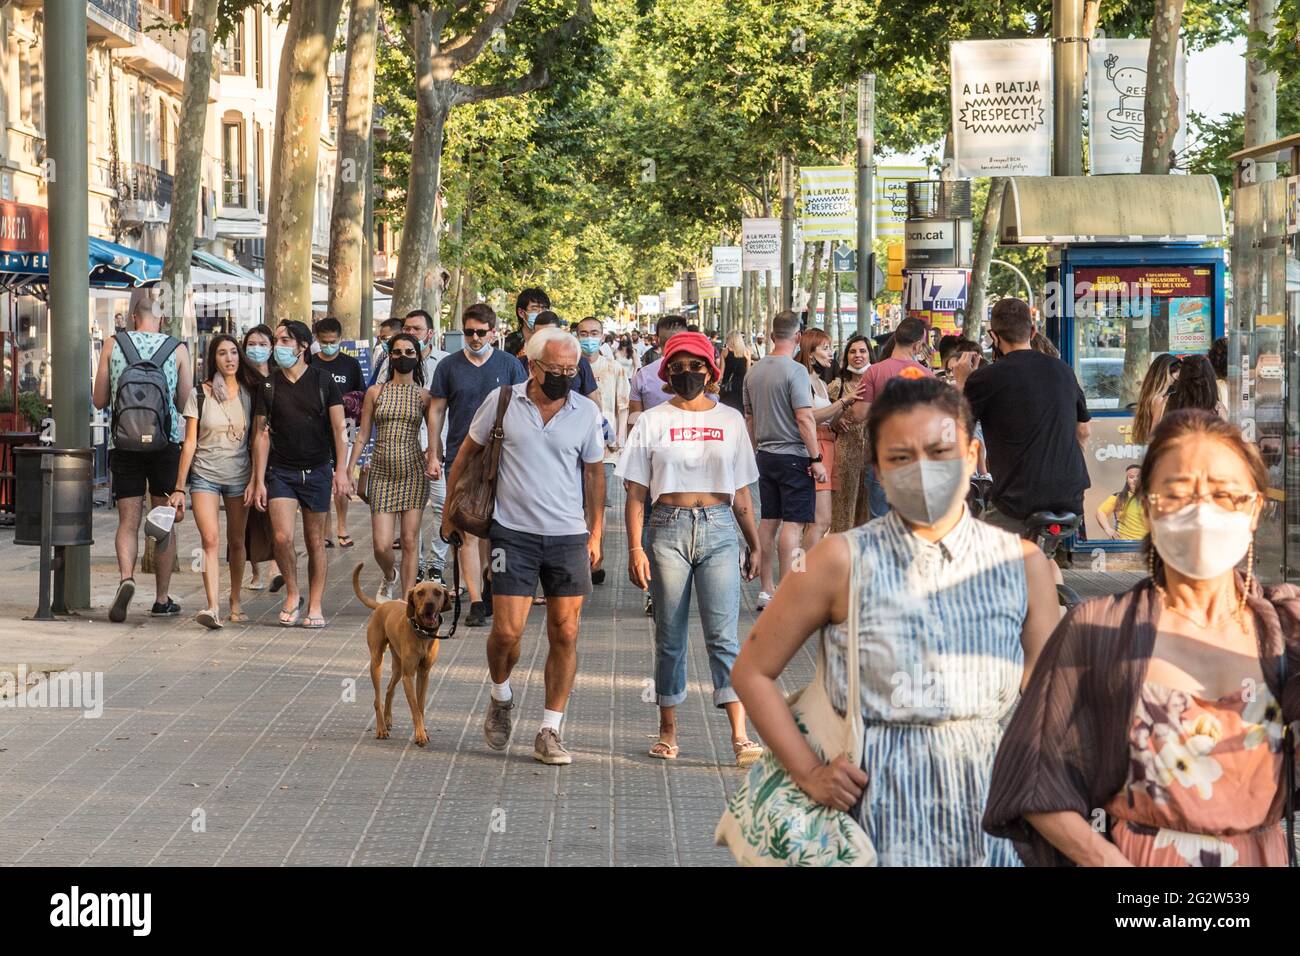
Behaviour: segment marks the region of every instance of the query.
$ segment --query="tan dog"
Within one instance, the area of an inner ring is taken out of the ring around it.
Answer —
[[[413,739],[417,745],[424,746],[428,741],[423,715],[429,672],[438,654],[441,614],[453,605],[446,587],[431,581],[422,582],[409,591],[405,601],[395,600],[380,603],[364,593],[360,586],[360,575],[364,565],[358,563],[352,575],[354,590],[359,600],[373,612],[368,623],[367,640],[370,653],[370,671],[375,693],[376,739],[387,739],[392,725],[392,703],[397,682],[401,680],[411,713],[415,731]],[[385,647],[391,649],[393,671],[381,709],[380,684]]]

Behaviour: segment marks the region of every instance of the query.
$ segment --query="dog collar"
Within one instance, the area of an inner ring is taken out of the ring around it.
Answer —
[[[418,623],[415,619],[408,619],[411,626],[417,635],[423,639],[432,640],[440,638],[437,629],[441,622],[441,615],[438,615],[437,622],[433,628],[427,628]]]

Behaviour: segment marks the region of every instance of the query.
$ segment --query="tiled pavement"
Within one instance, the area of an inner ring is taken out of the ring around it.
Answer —
[[[0,865],[218,865],[701,865],[729,863],[727,852],[712,845],[712,830],[740,773],[733,765],[725,716],[710,706],[707,661],[697,622],[692,621],[690,696],[679,712],[681,758],[669,763],[645,756],[656,728],[656,710],[646,699],[652,672],[652,630],[638,593],[626,579],[620,507],[610,508],[606,584],[596,589],[583,615],[578,676],[563,731],[575,762],[566,768],[545,767],[531,759],[531,745],[543,709],[544,619],[534,608],[513,682],[517,701],[515,734],[506,753],[488,751],[480,730],[489,692],[482,629],[461,629],[459,638],[444,643],[431,677],[427,708],[430,745],[415,747],[403,692],[395,693],[393,738],[375,740],[364,629],[368,613],[351,592],[349,577],[354,562],[365,560],[367,587],[376,584],[364,509],[353,508],[354,549],[331,551],[326,630],[283,629],[276,624],[277,598],[257,591],[245,605],[255,621],[209,634],[188,618],[202,603],[197,574],[176,576],[171,590],[187,610],[181,620],[153,621],[144,614],[152,590],[141,588],[126,625],[107,625],[102,605],[77,627],[100,636],[74,669],[104,672],[105,708],[97,720],[72,710],[0,709]],[[111,514],[96,514],[96,593],[101,605],[113,586]],[[814,658],[806,646],[784,677],[787,691],[809,680]],[[35,583],[33,550],[5,568],[11,592],[16,579]],[[44,626],[20,622],[10,601],[0,618],[0,639]],[[741,636],[752,622],[756,582],[743,587]],[[4,530],[0,548],[13,551]]]

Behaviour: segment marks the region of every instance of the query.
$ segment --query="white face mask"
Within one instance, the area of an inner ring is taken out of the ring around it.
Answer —
[[[930,526],[942,519],[968,492],[968,479],[965,473],[965,461],[962,457],[944,460],[922,459],[904,466],[879,472],[888,502],[906,520],[916,525]]]
[[[1206,580],[1218,577],[1236,566],[1245,556],[1253,539],[1251,512],[1229,512],[1207,502],[1196,502],[1170,515],[1154,518],[1151,523],[1152,540],[1155,548],[1166,564],[1183,575],[1196,580]]]

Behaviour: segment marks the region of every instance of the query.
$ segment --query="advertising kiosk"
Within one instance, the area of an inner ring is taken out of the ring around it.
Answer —
[[[1140,541],[1111,540],[1098,526],[1097,509],[1108,497],[1124,489],[1126,468],[1141,462],[1146,448],[1132,439],[1133,416],[1143,379],[1154,356],[1167,352],[1177,355],[1205,354],[1224,331],[1226,277],[1224,250],[1213,245],[1225,239],[1223,207],[1217,181],[1211,176],[1118,175],[1090,177],[1012,177],[1004,198],[1000,239],[1003,245],[1049,245],[1044,330],[1076,373],[1092,416],[1091,434],[1085,453],[1091,485],[1085,497],[1084,534],[1075,542],[1074,551],[1137,551]]]

